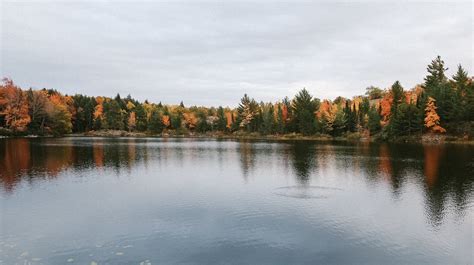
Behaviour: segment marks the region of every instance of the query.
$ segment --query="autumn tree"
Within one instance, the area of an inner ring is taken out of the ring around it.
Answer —
[[[258,106],[257,102],[253,99],[249,98],[247,94],[244,94],[244,95],[237,109],[239,120],[240,122],[239,127],[244,129],[250,132],[256,131],[256,124],[255,119],[258,113]]]
[[[133,131],[135,129],[136,125],[136,116],[135,112],[131,111],[133,112],[130,112],[129,117],[127,122],[127,126],[129,130],[129,131]]]
[[[47,120],[48,127],[51,131],[52,134],[57,135],[62,135],[67,134],[72,132],[72,115],[70,111],[67,106],[67,99],[63,97],[58,93],[53,93],[49,98],[49,103],[47,106],[46,111],[48,115],[48,122]]]
[[[98,97],[94,99],[96,104],[95,104],[93,116],[94,122],[94,129],[98,130],[102,129],[102,126],[104,122],[104,109],[103,105],[105,100],[106,99],[102,97]]]
[[[440,125],[440,118],[438,114],[437,113],[436,100],[429,96],[428,101],[425,110],[425,116],[424,123],[425,121],[425,126],[429,132],[440,133],[444,133],[447,131],[442,127]]]
[[[374,86],[371,86],[366,88],[366,93],[365,93],[371,100],[375,99],[379,99],[383,97],[383,90],[379,88]]]
[[[6,126],[13,131],[18,132],[22,132],[26,131],[27,127],[31,120],[29,113],[29,109],[28,98],[26,94],[18,87],[14,84],[12,80],[5,78],[3,80],[3,84],[0,88],[0,116],[3,116],[4,121]]]
[[[44,134],[44,129],[45,123],[47,119],[47,114],[46,109],[48,102],[47,93],[43,90],[33,90],[31,89],[27,92],[29,104],[29,114],[31,118],[31,121],[29,125],[29,130],[33,133],[40,134]]]

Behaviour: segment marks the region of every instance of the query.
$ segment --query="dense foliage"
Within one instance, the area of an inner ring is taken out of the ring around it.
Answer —
[[[114,98],[102,97],[91,97],[83,95],[63,95],[55,90],[23,90],[14,84],[12,80],[5,78],[0,88],[0,134],[23,134],[58,135],[103,130],[123,130],[156,134],[173,132],[179,134],[196,132],[201,133],[211,132],[232,133],[239,131],[266,135],[273,134],[299,133],[303,135],[325,134],[335,136],[357,133],[362,135],[379,134],[388,137],[426,133],[448,133],[454,124],[474,121],[474,87],[473,78],[459,65],[454,76],[450,80],[445,74],[446,68],[443,60],[438,56],[427,67],[428,74],[424,79],[424,83],[406,91],[397,80],[390,88],[383,90],[377,87],[371,86],[366,89],[366,94],[349,99],[338,97],[333,101],[314,98],[306,89],[302,89],[293,99],[286,98],[276,103],[258,102],[245,94],[237,108],[185,106],[182,101],[179,105],[165,105],[160,103],[140,102],[129,95],[125,99],[118,95]]]

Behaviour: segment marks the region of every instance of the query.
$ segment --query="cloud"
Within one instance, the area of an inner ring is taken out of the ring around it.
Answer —
[[[386,87],[398,79],[408,88],[423,81],[426,65],[439,53],[453,70],[459,62],[472,71],[472,38],[473,26],[472,3],[405,3],[348,2],[328,3],[290,2],[268,3],[234,2],[230,3],[214,2],[195,3],[109,2],[60,2],[22,3],[4,2],[1,8],[1,75],[13,78],[21,87],[53,88],[72,94],[77,93],[112,96],[117,93],[130,94],[138,99],[176,103],[182,100],[187,104],[235,106],[243,94],[247,93],[260,101],[275,101],[287,96],[292,97],[297,90],[306,87],[316,96],[322,98],[333,98],[339,95],[348,97],[364,93],[365,87],[372,85]]]

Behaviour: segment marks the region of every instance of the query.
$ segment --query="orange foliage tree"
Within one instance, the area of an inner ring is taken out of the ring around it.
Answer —
[[[429,97],[426,105],[425,112],[425,118],[424,120],[425,126],[428,130],[428,131],[436,133],[445,133],[446,131],[444,128],[439,125],[440,123],[440,118],[436,111],[437,108],[435,102],[437,101],[431,97]]]
[[[12,80],[5,78],[3,80],[3,84],[0,88],[0,116],[4,117],[6,126],[14,131],[22,132],[26,130],[29,123],[30,123],[31,119],[29,115],[29,111],[28,98],[25,92],[15,85]]]
[[[162,122],[165,128],[168,128],[170,125],[170,116],[168,115],[163,115],[162,118]]]
[[[229,129],[231,129],[232,125],[234,121],[233,120],[233,116],[232,112],[227,112],[225,113],[226,119],[226,127]]]
[[[129,131],[133,131],[135,129],[136,125],[136,116],[135,112],[131,112],[129,115],[128,122],[127,122],[129,130]]]
[[[183,113],[183,116],[185,124],[188,129],[192,130],[196,127],[198,120],[194,113],[190,112],[186,112],[188,113]]]

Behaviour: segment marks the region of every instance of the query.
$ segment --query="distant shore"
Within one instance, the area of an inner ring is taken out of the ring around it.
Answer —
[[[97,131],[92,131],[81,133],[73,133],[60,136],[46,135],[41,136],[37,135],[22,135],[4,136],[0,135],[0,138],[50,138],[73,137],[95,137],[118,138],[126,137],[139,138],[153,137],[154,138],[168,138],[223,139],[254,140],[293,141],[291,140],[302,141],[326,141],[369,142],[409,143],[416,143],[439,144],[449,143],[462,144],[474,144],[474,139],[463,137],[448,135],[439,135],[421,134],[410,136],[401,136],[394,139],[383,139],[378,135],[373,136],[363,135],[359,133],[353,133],[335,137],[330,135],[320,134],[306,136],[301,134],[295,133],[268,135],[256,133],[237,132],[231,133],[216,132],[200,133],[193,132],[179,133],[170,130],[166,132],[156,134],[147,132],[131,132],[123,130],[101,130]]]
[[[453,136],[449,135],[432,135],[428,134],[409,136],[401,136],[394,139],[383,139],[378,135],[373,136],[363,135],[359,133],[353,133],[342,136],[334,137],[330,135],[320,134],[307,136],[295,133],[270,135],[265,135],[257,133],[248,133],[242,132],[226,133],[218,132],[200,133],[190,132],[179,134],[174,131],[170,131],[157,134],[138,132],[132,132],[120,130],[101,130],[99,131],[90,131],[85,133],[73,134],[69,134],[64,136],[77,137],[135,137],[139,138],[144,137],[169,138],[202,138],[225,139],[256,140],[269,140],[284,141],[293,140],[316,141],[338,141],[361,142],[380,142],[403,143],[418,143],[441,144],[446,143],[469,144],[474,144],[474,139],[470,139],[466,137]]]

